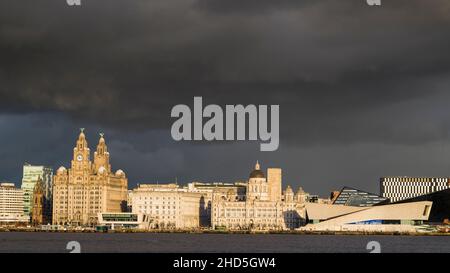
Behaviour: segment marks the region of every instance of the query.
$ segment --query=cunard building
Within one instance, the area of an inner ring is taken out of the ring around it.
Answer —
[[[53,181],[53,224],[79,226],[93,226],[97,224],[97,214],[103,212],[121,212],[126,209],[127,191],[128,181],[124,172],[120,170],[113,172],[109,161],[110,157],[103,134],[100,134],[100,138],[95,152],[93,162],[90,158],[90,149],[82,128],[73,151],[73,157],[71,163],[71,168],[67,169],[63,166],[58,169]]]

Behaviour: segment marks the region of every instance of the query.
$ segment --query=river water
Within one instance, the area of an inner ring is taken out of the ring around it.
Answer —
[[[214,253],[239,253],[359,253],[369,252],[366,245],[373,240],[381,245],[381,252],[386,253],[442,252],[450,253],[450,236],[357,236],[323,235],[267,234],[187,234],[179,233],[175,234],[161,233],[44,233],[0,232],[0,252],[41,252],[59,253],[70,252],[66,248],[69,241],[77,241],[81,247],[81,252],[114,252],[177,253],[203,252]]]

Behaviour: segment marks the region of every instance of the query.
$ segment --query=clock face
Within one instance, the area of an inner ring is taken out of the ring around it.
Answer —
[[[82,155],[78,155],[77,158],[78,161],[82,161],[83,160],[83,156]]]

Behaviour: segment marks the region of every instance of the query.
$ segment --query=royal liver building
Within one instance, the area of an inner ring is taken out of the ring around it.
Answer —
[[[53,224],[80,226],[93,226],[97,224],[97,214],[101,212],[122,212],[126,207],[128,181],[123,171],[119,170],[113,173],[109,161],[110,157],[107,148],[103,134],[100,134],[99,142],[95,153],[93,163],[90,159],[90,150],[82,128],[73,151],[73,157],[71,163],[71,168],[67,170],[65,167],[60,167],[54,177],[53,183]]]

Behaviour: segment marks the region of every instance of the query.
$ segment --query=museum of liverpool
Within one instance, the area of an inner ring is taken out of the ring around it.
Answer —
[[[389,199],[351,188],[345,187],[333,198],[332,203],[305,203],[307,225],[300,228],[300,230],[309,231],[327,231],[372,232],[427,232],[430,226],[436,226],[441,224],[447,222],[450,217],[450,189],[431,193],[395,202],[390,202]]]

